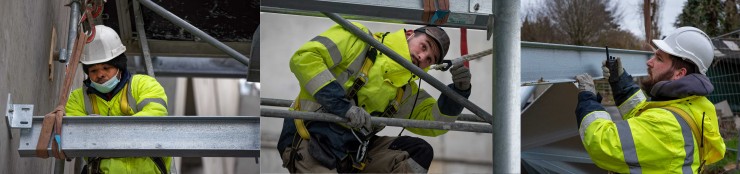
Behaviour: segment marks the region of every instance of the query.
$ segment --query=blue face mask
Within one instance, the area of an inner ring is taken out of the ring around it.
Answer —
[[[119,82],[117,75],[107,81],[102,84],[101,84],[94,82],[91,83],[91,86],[98,91],[102,93],[108,93],[114,89]],[[117,72],[116,74],[118,74]]]

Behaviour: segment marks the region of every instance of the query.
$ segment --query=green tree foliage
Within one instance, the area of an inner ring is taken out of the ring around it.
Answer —
[[[719,0],[688,0],[685,4],[681,14],[678,17],[674,24],[676,27],[691,26],[701,29],[708,35],[712,37],[733,31],[738,29],[738,23],[740,22],[738,18],[737,5],[736,0],[726,0],[723,2]]]
[[[525,13],[522,25],[522,40],[527,41],[551,43],[588,46],[602,47],[608,45],[613,48],[634,49],[640,49],[641,40],[629,32],[619,28],[619,22],[622,18],[617,6],[610,6],[611,0],[548,0],[543,2],[542,7],[530,9]]]

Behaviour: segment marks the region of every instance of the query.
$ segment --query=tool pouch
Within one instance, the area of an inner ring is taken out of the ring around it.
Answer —
[[[318,134],[311,134],[311,139],[309,142],[308,151],[311,156],[319,163],[325,167],[329,169],[336,169],[337,165],[338,158],[334,155],[329,146],[325,145],[330,143],[327,138]]]

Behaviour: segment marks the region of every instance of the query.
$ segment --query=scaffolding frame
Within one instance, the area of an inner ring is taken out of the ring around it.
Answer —
[[[517,0],[513,1],[496,1],[491,4],[493,13],[489,18],[497,22],[495,28],[490,21],[487,26],[488,33],[495,32],[493,48],[495,53],[493,64],[496,68],[493,79],[501,83],[494,83],[494,105],[493,109],[496,113],[497,118],[460,95],[456,93],[427,73],[404,59],[397,53],[390,49],[337,14],[324,11],[320,12],[365,42],[374,47],[425,81],[448,97],[466,108],[492,126],[493,140],[493,160],[495,173],[520,173],[520,146],[521,142],[520,117],[520,104],[517,96],[520,83],[520,44],[519,17],[518,10],[521,3]],[[332,117],[324,121],[346,122],[346,119],[330,114],[318,114],[311,118],[299,113],[287,114],[276,114],[271,109],[261,108],[262,116],[286,117],[290,115],[303,119],[314,119],[319,116]],[[398,125],[404,127],[417,120],[399,119],[398,122],[405,123]],[[429,122],[429,125],[439,126],[443,123]],[[380,124],[387,124],[392,121],[388,120]],[[446,130],[451,130],[451,127],[442,127]],[[270,4],[278,7],[280,4]],[[280,8],[291,8],[288,6]],[[374,116],[373,121],[377,121]],[[497,103],[496,99],[500,99]]]

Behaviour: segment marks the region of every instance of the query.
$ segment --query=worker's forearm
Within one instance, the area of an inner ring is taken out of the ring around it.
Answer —
[[[575,111],[577,120],[577,124],[580,128],[582,119],[589,114],[595,111],[605,111],[605,109],[601,104],[602,97],[589,91],[581,91],[578,95],[578,103]]]
[[[640,90],[639,86],[635,83],[632,77],[629,73],[625,72],[620,76],[620,77],[619,81],[615,83],[610,83],[612,90],[615,102],[615,103],[618,107],[620,105],[624,102],[631,96],[636,92]]]
[[[447,115],[459,115],[462,111],[464,108],[462,105],[456,102],[450,98],[443,94],[440,94],[440,96],[438,99],[437,103],[441,113]],[[460,90],[454,87],[454,84],[449,84],[447,88],[451,88],[452,90],[466,98],[470,97],[472,86],[467,90]]]
[[[349,100],[345,98],[345,91],[340,84],[335,81],[332,81],[324,87],[318,90],[318,92],[314,96],[318,103],[322,105],[325,110],[330,113],[340,116],[344,116],[351,106],[352,105]]]

